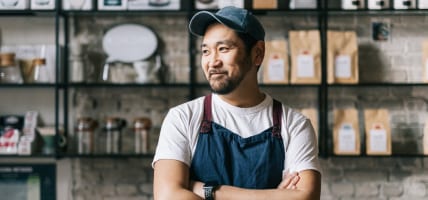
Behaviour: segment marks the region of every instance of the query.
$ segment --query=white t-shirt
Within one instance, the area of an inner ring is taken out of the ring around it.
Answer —
[[[161,159],[172,159],[180,161],[190,166],[197,144],[200,126],[203,116],[203,107],[204,97],[200,97],[192,101],[182,104],[170,109],[162,125],[154,159],[152,165],[157,161]],[[284,172],[297,172],[308,169],[312,169],[321,172],[318,157],[318,151],[317,140],[312,126],[309,120],[301,114],[284,105],[282,105],[283,112],[281,128],[281,134],[283,139],[285,154]],[[246,108],[242,108],[231,105],[224,101],[218,95],[212,94],[212,120],[233,132],[245,138],[258,134],[274,125],[272,116],[273,110],[273,99],[269,95],[259,104],[253,107]]]

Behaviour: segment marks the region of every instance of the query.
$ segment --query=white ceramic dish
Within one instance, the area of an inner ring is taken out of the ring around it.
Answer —
[[[152,30],[145,26],[136,24],[121,24],[113,27],[106,32],[103,38],[102,45],[105,52],[108,55],[107,62],[121,61],[122,62],[132,62],[141,60],[145,60],[154,54],[158,46],[158,40],[155,33]]]

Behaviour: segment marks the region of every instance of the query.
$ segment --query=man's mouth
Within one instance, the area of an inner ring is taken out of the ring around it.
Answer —
[[[214,70],[210,70],[209,72],[209,76],[210,80],[212,78],[217,78],[224,75],[227,75],[227,72],[226,71]]]

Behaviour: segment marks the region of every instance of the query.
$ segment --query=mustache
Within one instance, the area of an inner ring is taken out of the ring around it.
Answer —
[[[216,74],[227,74],[227,71],[226,70],[214,69],[210,69],[208,72],[209,75]]]

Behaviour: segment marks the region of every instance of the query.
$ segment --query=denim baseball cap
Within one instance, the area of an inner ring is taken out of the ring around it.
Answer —
[[[248,34],[255,39],[264,41],[265,33],[264,28],[255,16],[249,11],[244,9],[231,6],[229,6],[221,9],[215,13],[213,13],[206,11],[201,11],[195,14],[190,21],[189,25],[189,29],[192,34],[199,36],[204,36],[207,26],[215,22],[218,22],[238,32]]]

